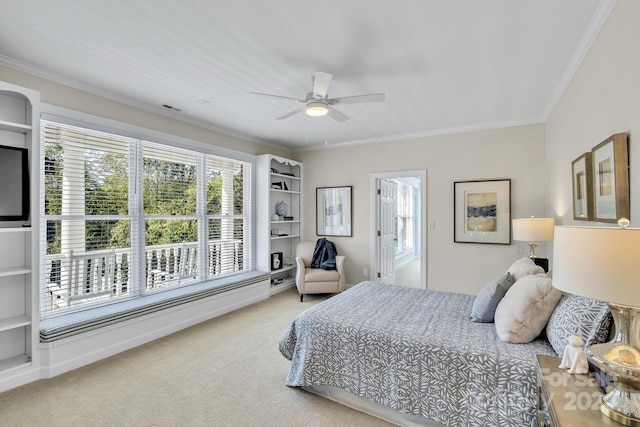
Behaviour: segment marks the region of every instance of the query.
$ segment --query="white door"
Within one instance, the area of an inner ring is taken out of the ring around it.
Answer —
[[[399,285],[427,289],[427,227],[427,170],[410,170],[390,172],[372,173],[370,184],[371,193],[370,250],[370,269],[365,267],[362,275],[369,280],[377,280]],[[403,240],[399,239],[399,216],[402,212],[398,207],[403,196],[399,193],[402,185],[408,185],[412,187],[409,204],[402,204],[404,210],[411,211],[404,213],[403,219],[404,229]],[[435,231],[435,221],[430,229]],[[410,227],[405,225],[407,221],[411,221]],[[400,254],[401,245],[404,249]]]
[[[380,268],[378,272],[380,281],[387,283],[395,284],[395,260],[397,245],[397,184],[393,181],[388,179],[384,179],[380,181],[380,209],[379,240]]]

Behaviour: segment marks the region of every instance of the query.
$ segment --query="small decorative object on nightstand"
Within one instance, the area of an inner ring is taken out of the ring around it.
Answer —
[[[568,374],[587,374],[589,371],[589,367],[583,347],[585,341],[580,337],[576,335],[573,335],[568,338],[568,343],[564,351],[563,357],[559,366],[562,369],[568,369]]]
[[[553,286],[565,292],[607,302],[615,324],[615,336],[609,343],[591,345],[587,349],[587,360],[613,378],[613,387],[603,398],[600,410],[611,419],[627,426],[640,426],[640,292],[638,292],[638,279],[640,275],[640,264],[637,256],[640,245],[640,229],[628,228],[629,220],[624,218],[619,221],[620,228],[608,227],[556,227],[553,252],[554,256]]]
[[[543,355],[537,355],[537,394],[538,398],[537,411],[537,427],[621,427],[621,425],[607,417],[598,410],[603,394],[594,377],[588,374],[580,375],[571,375],[559,368],[560,358]]]

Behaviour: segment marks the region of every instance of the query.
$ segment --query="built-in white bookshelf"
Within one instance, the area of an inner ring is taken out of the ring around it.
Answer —
[[[37,351],[39,315],[38,296],[38,223],[30,219],[37,215],[39,180],[38,168],[39,148],[38,144],[39,132],[39,93],[35,91],[0,81],[0,145],[28,150],[30,217],[26,220],[0,220],[0,383],[10,377],[12,382],[20,369],[35,371],[34,365],[37,369]]]
[[[263,155],[258,157],[257,178],[258,187],[257,194],[257,204],[259,213],[257,224],[257,237],[258,269],[271,272],[271,294],[276,293],[295,286],[295,249],[301,238],[303,217],[302,212],[303,166],[300,162],[272,155]]]

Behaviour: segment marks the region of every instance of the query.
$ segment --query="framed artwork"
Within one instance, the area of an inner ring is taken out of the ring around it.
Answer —
[[[588,152],[575,159],[572,163],[572,183],[573,205],[573,216],[574,220],[593,221],[593,182],[592,153]]]
[[[463,243],[506,244],[511,244],[511,205],[510,200],[511,182],[509,178],[499,180],[471,181],[462,181],[454,182],[454,242]]]
[[[283,253],[281,252],[275,252],[271,254],[271,270],[277,270],[283,268]]]
[[[626,133],[619,133],[611,136],[596,146],[592,150],[593,190],[594,221],[617,223],[620,217],[629,218],[630,212],[629,179],[629,171],[627,137]]]
[[[343,187],[320,187],[316,189],[316,222],[317,228],[315,233],[319,236],[352,236],[351,224],[352,220],[352,186],[345,186]]]

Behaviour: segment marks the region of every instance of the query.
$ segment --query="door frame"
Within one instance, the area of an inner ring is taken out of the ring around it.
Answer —
[[[425,288],[428,288],[427,277],[427,189],[427,170],[407,170],[405,171],[399,171],[371,173],[370,178],[370,268],[369,280],[376,280],[376,275],[379,265],[379,248],[377,232],[379,228],[380,215],[379,214],[379,200],[377,192],[378,185],[377,184],[378,180],[393,178],[410,177],[416,178],[420,183],[420,259],[420,270],[421,272],[420,283],[425,284]]]

